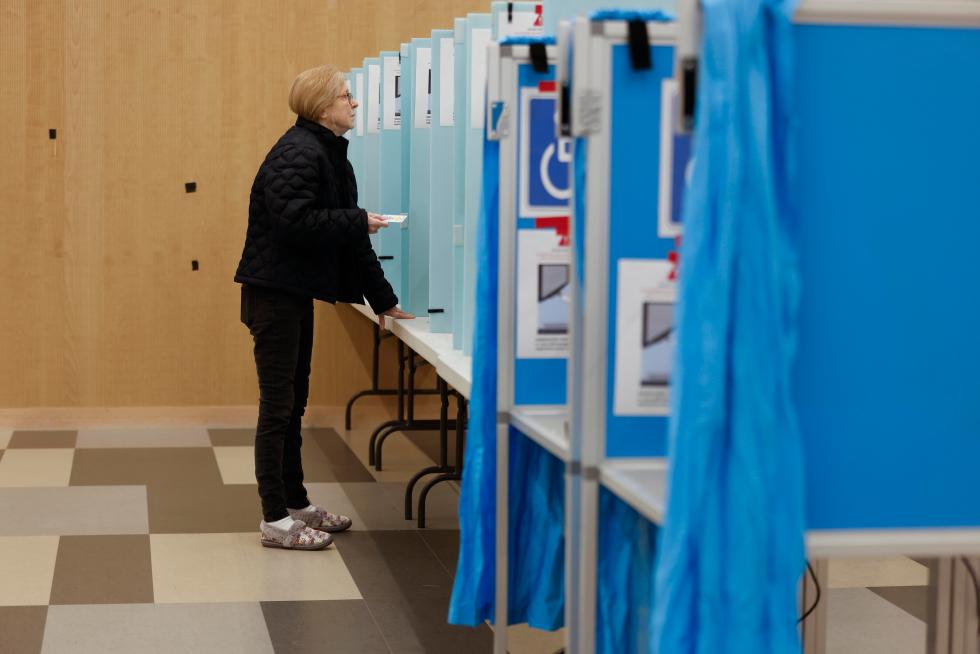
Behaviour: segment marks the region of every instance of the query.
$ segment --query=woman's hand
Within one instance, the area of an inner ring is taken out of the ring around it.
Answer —
[[[380,229],[388,227],[388,222],[381,215],[370,212],[367,212],[367,216],[368,230],[369,234],[376,234]]]
[[[393,319],[414,319],[415,316],[403,311],[396,306],[378,315],[379,321],[379,325],[382,330],[386,329],[385,318],[386,317]]]

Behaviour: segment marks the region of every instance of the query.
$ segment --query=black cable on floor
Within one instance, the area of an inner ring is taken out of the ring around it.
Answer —
[[[961,557],[961,561],[967,569],[972,579],[974,585],[978,626],[978,636],[980,636],[980,578],[972,564],[967,557]]]
[[[816,591],[816,597],[812,606],[798,619],[797,624],[801,624],[815,611],[821,600],[822,592],[820,584],[816,574],[810,562],[806,561],[807,569],[814,583]]]

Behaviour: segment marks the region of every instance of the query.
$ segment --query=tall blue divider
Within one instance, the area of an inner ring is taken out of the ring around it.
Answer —
[[[430,145],[429,302],[430,326],[433,333],[451,333],[453,309],[453,211],[455,170],[453,165],[454,85],[454,30],[432,30],[432,117]]]
[[[427,315],[429,307],[429,273],[430,169],[429,164],[431,127],[431,40],[427,38],[416,38],[411,41],[409,58],[412,69],[410,74],[403,79],[411,81],[405,92],[409,94],[406,99],[412,106],[412,121],[405,126],[411,131],[409,159],[411,182],[408,211],[409,271],[408,281],[410,303],[407,307],[410,313],[421,316]]]

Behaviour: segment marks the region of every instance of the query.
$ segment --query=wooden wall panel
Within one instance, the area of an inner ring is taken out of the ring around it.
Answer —
[[[249,335],[239,321],[239,288],[232,281],[244,238],[249,190],[256,169],[272,143],[294,120],[285,98],[297,72],[328,61],[349,69],[366,57],[439,27],[451,27],[453,17],[488,7],[483,0],[5,0],[0,6],[0,208],[4,228],[0,243],[0,407],[202,406],[252,404],[258,398]],[[369,380],[371,326],[353,311],[318,304],[312,403],[339,405]],[[197,193],[185,194],[184,183],[197,182]],[[384,370],[384,379],[393,384],[392,370]],[[57,129],[57,140],[48,139],[48,129]]]

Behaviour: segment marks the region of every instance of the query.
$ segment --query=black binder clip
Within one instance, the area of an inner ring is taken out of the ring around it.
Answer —
[[[548,65],[547,50],[544,43],[530,43],[530,58],[532,66],[535,72],[541,74],[548,72]]]
[[[628,38],[631,64],[634,70],[648,70],[652,69],[653,65],[648,31],[646,22],[639,19],[635,19],[628,22]]]

